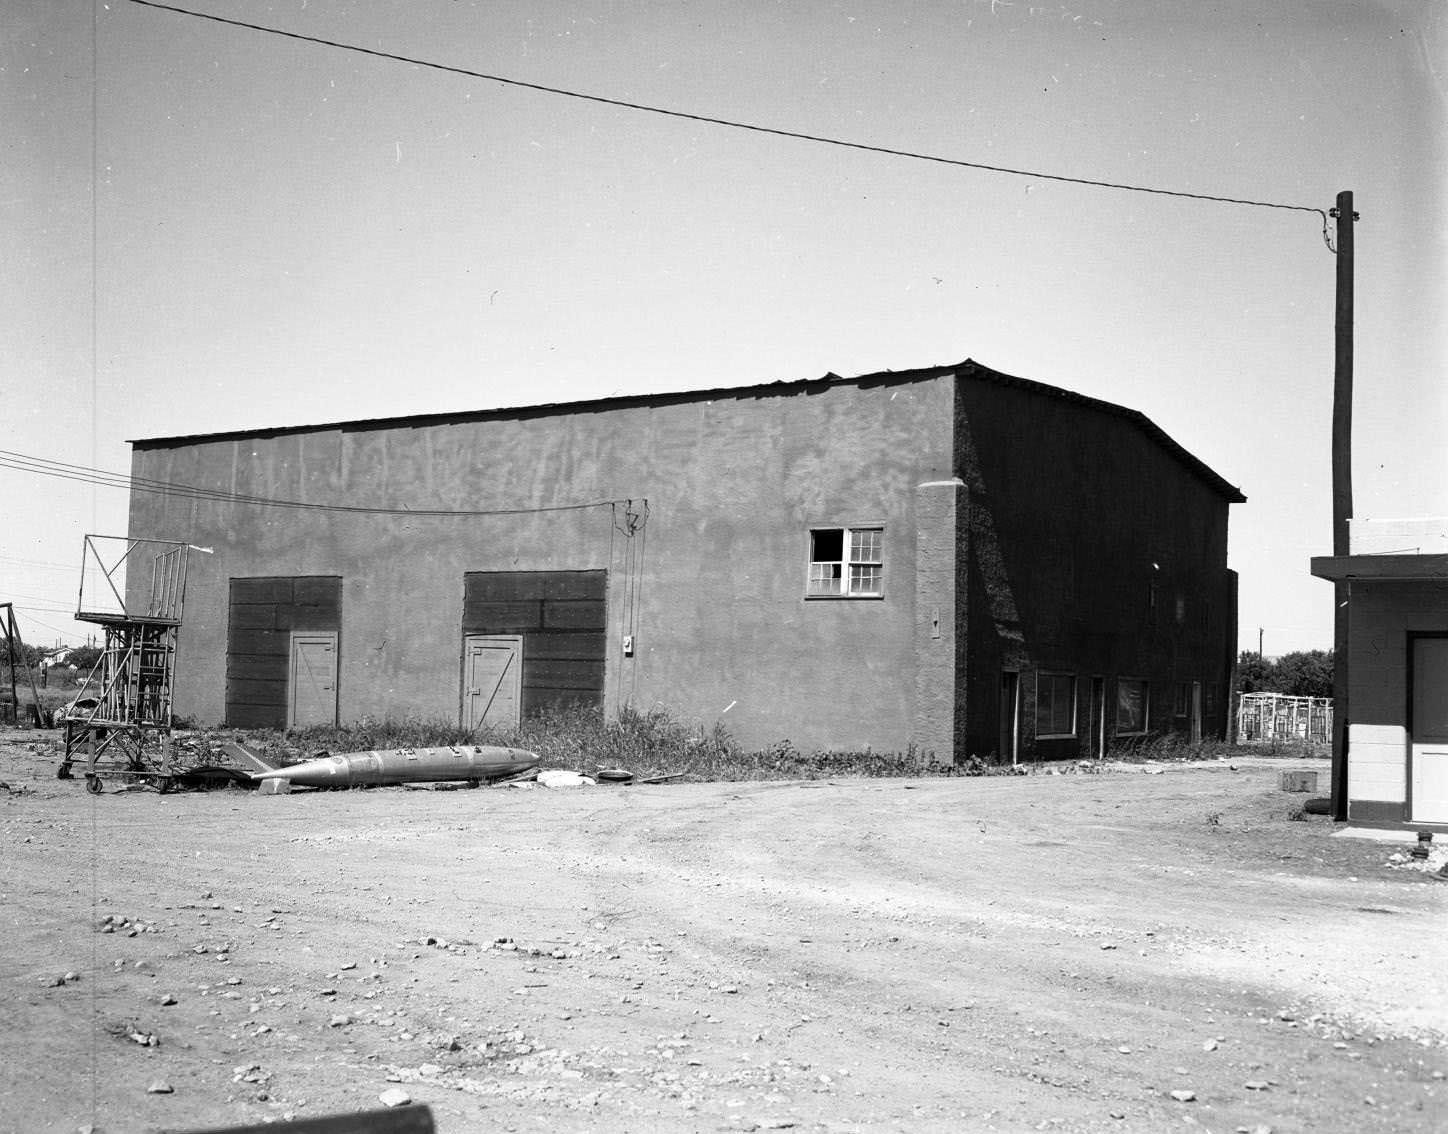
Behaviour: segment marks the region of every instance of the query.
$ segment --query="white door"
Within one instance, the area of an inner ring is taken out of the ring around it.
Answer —
[[[1412,765],[1411,820],[1417,822],[1448,823],[1448,636],[1442,637],[1418,637],[1410,640],[1412,681],[1409,733]]]
[[[337,634],[333,632],[298,632],[292,634],[289,682],[288,728],[302,728],[315,725],[335,725],[337,721]]]
[[[520,721],[522,653],[522,637],[518,635],[469,635],[465,637],[464,658],[463,724],[469,731],[484,727],[516,728]]]

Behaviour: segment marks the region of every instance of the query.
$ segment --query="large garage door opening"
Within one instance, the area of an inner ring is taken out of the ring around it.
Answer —
[[[602,708],[604,684],[607,574],[606,570],[523,572],[469,572],[464,576],[463,658],[460,720],[467,729],[483,724],[510,727],[502,718],[511,712],[513,721],[547,710],[579,705]],[[516,697],[516,708],[507,709],[509,696]]]

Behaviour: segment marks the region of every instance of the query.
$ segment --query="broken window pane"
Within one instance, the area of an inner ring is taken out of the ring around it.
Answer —
[[[811,531],[811,560],[817,563],[827,561],[839,561],[843,560],[844,533],[843,529],[824,529]]]
[[[827,528],[810,530],[811,559],[806,595],[814,596],[879,597],[883,595],[883,570],[882,557],[883,531],[879,528]]]
[[[809,594],[837,595],[842,593],[842,566],[837,563],[812,563],[810,569]]]

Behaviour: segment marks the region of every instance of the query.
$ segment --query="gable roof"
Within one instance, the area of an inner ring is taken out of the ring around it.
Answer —
[[[1144,414],[1140,411],[1036,381],[1008,375],[968,359],[955,369],[960,373],[998,384],[1026,390],[1039,395],[1072,403],[1127,420],[1136,426],[1151,440],[1231,503],[1244,503],[1247,499],[1242,492],[1182,446]]]
[[[853,385],[861,387],[903,385],[957,375],[1013,387],[1126,419],[1230,503],[1243,503],[1247,497],[1139,411],[1040,382],[1004,374],[969,358],[958,364],[894,371],[889,370],[850,377],[828,373],[822,377],[699,390],[629,395],[493,409],[456,411],[140,439],[128,442],[137,450],[157,450],[198,443],[269,438],[330,430],[350,432],[493,420],[523,420],[541,417],[600,412],[614,409],[673,405],[732,398],[769,398],[816,392],[834,385]]]

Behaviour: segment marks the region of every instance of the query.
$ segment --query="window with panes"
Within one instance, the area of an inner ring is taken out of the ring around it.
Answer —
[[[1131,734],[1146,733],[1149,722],[1149,685],[1145,680],[1118,678],[1117,686],[1116,734]]]
[[[1073,737],[1076,733],[1076,679],[1073,674],[1038,673],[1036,688],[1036,734],[1038,739],[1057,737]]]
[[[875,598],[883,596],[883,527],[837,527],[810,529],[810,558],[806,597]]]

